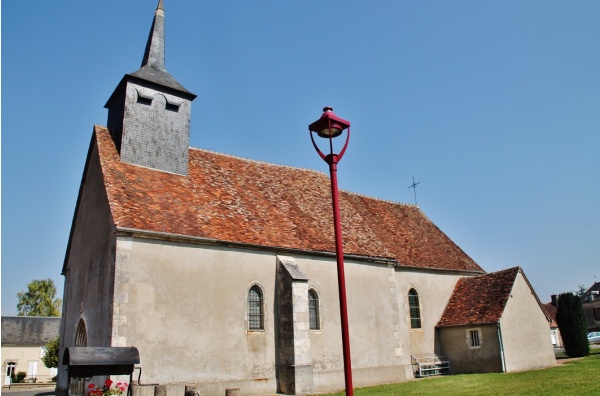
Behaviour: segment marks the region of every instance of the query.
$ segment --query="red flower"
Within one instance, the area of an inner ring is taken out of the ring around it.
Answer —
[[[90,384],[89,383],[88,388],[91,389],[95,388],[95,385],[94,384]]]
[[[105,382],[105,386],[108,388],[110,388],[113,382],[112,380],[108,379]]]

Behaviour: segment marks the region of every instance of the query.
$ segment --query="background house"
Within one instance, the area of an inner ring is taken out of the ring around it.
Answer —
[[[560,330],[556,321],[557,307],[557,296],[553,294],[552,298],[552,302],[544,304],[544,308],[551,320],[550,325],[550,334],[553,346],[556,348],[562,348],[563,344],[562,339],[560,334]]]
[[[26,372],[29,380],[36,379],[37,383],[49,381],[57,374],[57,368],[51,369],[46,368],[41,360],[45,352],[47,343],[59,334],[61,317],[27,317],[23,316],[9,317],[2,316],[1,321],[2,353],[2,385],[9,385],[11,373]]]
[[[94,126],[63,267],[65,277],[61,355],[69,346],[135,346],[139,350],[142,369],[141,383],[166,385],[167,395],[183,394],[185,385],[194,384],[204,394],[224,394],[226,388],[239,387],[243,394],[301,394],[342,388],[344,383],[334,238],[328,175],[310,170],[274,165],[188,147],[191,103],[196,98],[164,69],[164,12],[161,1],[156,11],[141,68],[123,78],[108,101],[108,126]],[[380,200],[342,191],[339,196],[342,216],[353,376],[356,387],[413,379],[411,355],[437,352],[446,348],[435,329],[458,282],[486,272],[440,230],[417,206]],[[522,330],[527,341],[553,349],[546,332],[537,339],[528,330],[531,324],[516,320],[525,312],[535,318],[535,326],[546,318],[530,287],[527,295],[521,270],[513,270],[514,298],[524,309],[506,308],[507,343],[503,353],[510,355],[511,369],[529,366],[517,358],[521,343],[511,341]],[[69,386],[65,366],[60,366],[57,393],[64,394]],[[555,364],[543,353],[533,366]],[[153,385],[137,389],[135,394],[154,395]]]
[[[587,332],[600,331],[600,282],[595,282],[581,297],[583,308],[584,313],[586,320]]]

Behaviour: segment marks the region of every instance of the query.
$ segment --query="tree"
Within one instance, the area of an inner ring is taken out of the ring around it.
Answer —
[[[45,353],[41,359],[44,364],[47,368],[58,368],[58,357],[59,351],[60,337],[58,336],[48,342],[47,344]]]
[[[572,293],[564,293],[559,295],[558,299],[556,319],[562,338],[566,354],[570,357],[581,357],[589,355],[589,344],[587,338],[586,323],[580,298]]]
[[[25,292],[17,292],[18,302],[17,306],[18,312],[18,316],[61,316],[61,312],[62,300],[56,297],[57,290],[51,278],[43,280],[34,280],[26,286],[29,289]]]
[[[578,297],[582,297],[583,295],[587,290],[587,289],[583,284],[579,284],[577,288],[577,291],[575,292]]]

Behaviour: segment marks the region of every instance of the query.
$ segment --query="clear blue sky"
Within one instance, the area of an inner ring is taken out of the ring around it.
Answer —
[[[197,97],[192,106],[191,146],[273,163],[328,171],[311,146],[306,126],[320,116],[323,105],[332,105],[337,115],[352,122],[352,140],[339,169],[339,184],[343,189],[387,200],[413,203],[412,176],[418,181],[417,200],[424,213],[488,272],[521,265],[543,303],[550,300],[550,294],[575,290],[580,283],[589,287],[600,273],[600,1],[314,1],[229,1],[165,0],[167,70]],[[63,279],[60,273],[93,124],[107,125],[104,105],[123,75],[139,68],[157,0],[54,1],[6,0],[2,2],[2,192],[2,315],[16,315],[16,294],[34,279],[53,278],[62,297]]]

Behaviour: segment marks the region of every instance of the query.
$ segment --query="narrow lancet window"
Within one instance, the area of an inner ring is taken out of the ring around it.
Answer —
[[[248,326],[249,330],[264,330],[264,322],[263,299],[262,292],[260,288],[256,286],[251,287],[248,294]]]
[[[411,328],[416,329],[421,328],[421,320],[420,311],[419,298],[418,294],[415,289],[411,289],[408,294]]]
[[[310,330],[320,330],[319,311],[319,300],[318,295],[314,289],[310,289],[308,293],[309,311],[309,326]]]

